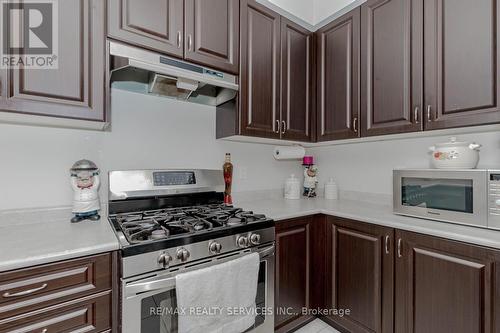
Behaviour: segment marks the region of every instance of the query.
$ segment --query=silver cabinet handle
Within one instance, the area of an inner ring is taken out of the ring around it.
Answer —
[[[356,134],[358,131],[358,117],[355,117],[353,121],[353,129]]]
[[[192,36],[190,33],[188,36],[188,51],[192,51]]]
[[[389,242],[390,238],[389,235],[386,235],[385,238],[385,253],[388,254],[389,254]]]
[[[419,122],[419,107],[417,107],[419,106],[415,107],[414,112],[414,121],[417,125]]]
[[[41,331],[41,333],[45,333],[49,331],[47,330],[49,329],[45,328]]]
[[[429,105],[427,107],[427,119],[429,122],[432,121],[432,114],[431,116],[432,107],[433,106]]]
[[[181,31],[178,31],[177,34],[177,47],[180,49],[182,45],[182,35]]]
[[[7,292],[2,295],[4,298],[8,298],[24,296],[40,291],[44,289],[49,285],[45,283],[43,285],[37,288],[27,290],[11,294],[12,293]]]
[[[280,124],[281,126],[281,124],[279,120],[276,120],[276,128],[275,133],[279,134],[281,130]]]
[[[398,239],[397,248],[397,252],[398,258],[401,258],[402,256],[402,239],[400,238]]]
[[[286,122],[284,121],[282,121],[282,134],[284,135],[286,132]]]

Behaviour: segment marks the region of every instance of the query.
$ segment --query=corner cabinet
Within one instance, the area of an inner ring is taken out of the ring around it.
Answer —
[[[359,122],[360,112],[359,66],[360,56],[360,9],[357,8],[324,27],[316,32],[318,48],[317,63],[317,92],[318,97],[317,106],[317,141],[324,141],[340,139],[356,138],[360,136]]]
[[[438,129],[496,123],[500,121],[500,3],[496,0],[471,1],[461,0],[448,3],[443,0],[425,0],[424,18],[425,24],[424,37],[425,83],[426,129]]]
[[[181,57],[183,57],[184,24],[183,20],[184,0],[149,0],[145,2],[141,0],[108,0],[108,8],[109,12],[108,21],[108,35],[112,38],[159,52]]]
[[[241,25],[241,43],[240,96],[241,134],[269,138],[280,138],[280,133],[280,45],[281,26],[280,21],[280,15],[253,0],[242,0],[240,21]]]
[[[499,332],[499,322],[500,297],[498,290],[500,283],[500,252],[481,247],[403,231],[396,231],[396,246],[397,250],[396,267],[396,306],[395,329],[396,333],[416,333],[420,332],[433,333],[449,332],[462,333]]]
[[[309,31],[283,17],[281,19],[281,64],[282,68],[281,73],[281,94],[282,98],[281,109],[281,139],[290,140],[311,141],[315,113],[313,111],[314,102],[313,95],[313,77],[314,73],[313,60],[313,34]]]
[[[422,130],[422,113],[423,83],[422,62],[423,44],[422,38],[423,24],[423,0],[369,0],[361,6],[361,52],[362,56],[361,67],[361,122],[362,136],[370,136],[418,131]]]
[[[327,217],[327,276],[326,291],[328,296],[327,309],[346,310],[350,311],[349,315],[341,316],[334,314],[328,316],[326,320],[334,323],[341,328],[350,332],[393,332],[394,263],[394,252],[392,248],[394,233],[394,229],[332,217]]]
[[[39,70],[23,68],[0,71],[1,81],[1,87],[0,110],[16,113],[77,119],[104,122],[108,121],[107,110],[107,84],[105,24],[106,16],[106,2],[97,0],[67,0],[58,2],[58,69]]]

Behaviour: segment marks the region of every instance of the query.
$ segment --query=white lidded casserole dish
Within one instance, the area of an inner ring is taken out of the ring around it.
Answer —
[[[449,141],[444,143],[436,144],[433,146],[429,147],[431,154],[431,166],[438,169],[474,169],[477,167],[479,160],[479,150],[481,146],[480,144],[465,142],[458,142],[456,137],[451,137]]]

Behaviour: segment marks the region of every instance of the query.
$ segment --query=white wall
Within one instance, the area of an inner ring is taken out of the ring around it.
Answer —
[[[429,167],[428,147],[436,143],[448,141],[448,137],[427,137],[425,138],[412,138],[401,140],[370,142],[324,147],[313,148],[310,152],[314,155],[319,169],[319,178],[321,186],[332,176],[339,185],[340,190],[368,192],[392,195],[392,170],[398,168],[424,168]],[[482,133],[457,135],[458,141],[474,141],[483,145],[481,149],[479,167],[492,168],[500,168],[500,132]]]
[[[257,0],[265,4],[270,3],[275,5],[301,19],[313,26],[316,25],[325,19],[336,13],[352,3],[360,0],[311,0],[307,1],[301,0]]]
[[[314,0],[313,19],[313,24],[317,24],[337,12],[343,9],[343,8],[356,1],[357,0]]]
[[[294,0],[267,0],[270,2],[296,16],[310,24],[313,25],[315,24],[314,16],[315,8],[314,8],[316,0],[312,1]]]
[[[165,168],[221,168],[226,151],[232,153],[235,169],[234,192],[242,191],[280,188],[290,173],[299,174],[301,169],[299,162],[276,162],[272,156],[273,146],[221,141],[215,139],[215,108],[121,91],[113,89],[112,94],[112,132],[100,132],[0,124],[0,209],[11,209],[70,205],[72,196],[68,181],[70,167],[77,159],[88,158],[97,163],[104,175],[110,170],[122,169]],[[107,181],[101,186],[101,198],[105,200],[107,195]],[[247,174],[245,179],[239,179],[245,169]]]

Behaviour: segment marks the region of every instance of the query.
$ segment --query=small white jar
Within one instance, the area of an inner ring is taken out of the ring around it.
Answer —
[[[301,185],[299,179],[295,177],[296,176],[292,174],[286,181],[285,183],[284,194],[285,199],[296,200],[301,198]]]
[[[324,190],[325,188],[325,194],[324,192],[325,199],[330,200],[337,200],[339,196],[338,193],[338,187],[333,178],[328,179],[330,180],[325,184]]]

